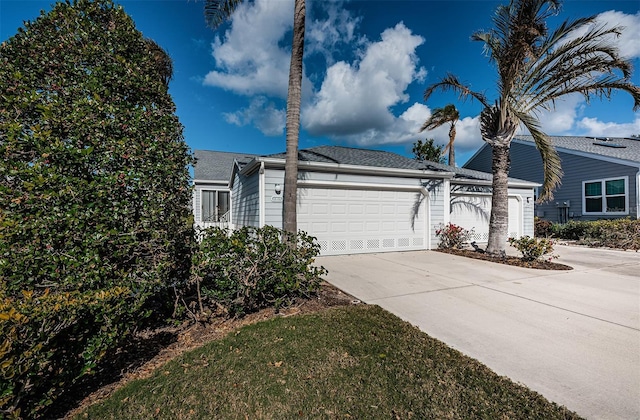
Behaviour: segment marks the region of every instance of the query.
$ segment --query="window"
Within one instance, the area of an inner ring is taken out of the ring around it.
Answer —
[[[583,214],[588,215],[621,215],[628,214],[628,176],[621,178],[613,178],[583,182]]]
[[[201,220],[204,222],[218,222],[226,219],[228,222],[228,215],[230,200],[230,193],[227,191],[203,190],[201,195],[202,199],[202,209]]]

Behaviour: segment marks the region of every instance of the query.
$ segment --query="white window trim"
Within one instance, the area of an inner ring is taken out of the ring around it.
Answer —
[[[628,176],[621,176],[619,177],[614,177],[582,181],[582,216],[618,216],[629,215],[629,181]],[[586,205],[585,184],[600,182],[602,185],[602,203],[603,209],[606,208],[606,188],[605,181],[620,180],[624,180],[625,190],[625,210],[622,212],[608,212],[604,211],[598,212],[586,212]]]
[[[199,203],[199,207],[198,211],[199,213],[197,218],[199,222],[204,223],[218,223],[216,222],[203,221],[203,196],[205,192],[216,192],[216,203],[218,199],[218,194],[221,192],[225,192],[229,194],[229,207],[228,211],[231,216],[232,208],[232,193],[229,189],[225,189],[206,187],[204,187],[199,190],[199,196],[200,198]]]

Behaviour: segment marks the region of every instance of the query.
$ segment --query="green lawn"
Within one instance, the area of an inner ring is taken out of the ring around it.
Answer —
[[[303,418],[414,419],[475,418],[498,419],[559,419],[578,418],[575,414],[548,401],[538,394],[497,375],[481,364],[421,332],[416,328],[376,306],[360,305],[330,309],[316,314],[274,319],[245,327],[228,336],[180,357],[161,368],[150,378],[133,382],[118,391],[104,402],[91,407],[76,417],[96,419],[284,419]]]

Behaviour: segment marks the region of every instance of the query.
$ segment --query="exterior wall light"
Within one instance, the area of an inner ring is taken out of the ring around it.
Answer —
[[[281,195],[282,188],[280,184],[275,184],[275,193],[279,195],[280,193]]]

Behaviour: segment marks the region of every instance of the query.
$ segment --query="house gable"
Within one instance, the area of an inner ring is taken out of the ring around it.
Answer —
[[[558,222],[564,222],[570,219],[583,220],[592,220],[611,217],[638,217],[638,212],[640,165],[640,139],[622,138],[611,138],[607,139],[588,137],[551,137],[560,157],[564,174],[559,188],[555,191],[554,200],[536,205],[536,215],[547,220]],[[624,180],[626,184],[626,209],[621,212],[589,212],[584,208],[585,197],[584,182],[596,182],[605,180]],[[542,160],[531,136],[517,136],[511,143],[511,167],[509,175],[521,179],[542,183],[544,178]],[[486,143],[464,166],[476,170],[491,170],[491,147]]]

